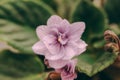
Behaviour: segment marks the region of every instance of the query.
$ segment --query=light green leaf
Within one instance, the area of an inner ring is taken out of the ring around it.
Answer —
[[[59,1],[55,0],[40,0],[42,1],[48,5],[54,10],[57,11],[58,7],[58,3],[57,2]]]
[[[120,24],[110,24],[109,29],[116,33],[119,37],[120,35]]]
[[[97,52],[96,53],[92,54],[94,53],[85,53],[81,54],[78,58],[78,62],[77,67],[78,71],[86,74],[89,76],[92,76],[99,72],[103,70],[109,66],[113,63],[117,56],[118,55],[113,54],[115,53],[111,53],[103,52],[105,53]]]
[[[35,34],[35,29],[37,26],[42,24],[42,25],[46,23],[47,19],[53,14],[54,14],[54,13],[51,8],[50,8],[41,1],[39,0],[5,0],[0,3],[0,40],[5,41],[11,46],[18,50],[19,50],[20,53],[33,53],[31,49],[32,45],[38,40]]]
[[[78,0],[56,0],[58,5],[58,10],[57,10],[59,15],[63,16],[62,17],[67,19],[70,20],[71,16],[70,17],[71,12],[73,9],[75,5]]]
[[[18,52],[25,53],[29,53],[27,54],[32,53],[33,53],[31,48],[33,44],[37,41],[37,38],[35,34],[35,31],[34,31],[29,27],[16,24],[6,20],[0,19],[0,40],[6,41],[8,44],[18,50],[20,51]]]
[[[19,0],[21,1],[15,0],[8,0],[6,1],[7,0],[3,1],[0,5],[0,18],[9,20],[15,22],[15,23],[24,24],[26,25],[27,23],[28,26],[35,27],[41,24],[42,24],[42,25],[46,23],[47,19],[49,18],[51,14],[55,14],[54,13],[51,8],[50,8],[41,1],[39,0],[34,0],[36,1],[32,0]]]

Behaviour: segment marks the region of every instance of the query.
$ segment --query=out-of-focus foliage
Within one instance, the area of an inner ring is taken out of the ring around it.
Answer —
[[[90,76],[91,76],[102,70],[108,66],[112,63],[113,63],[113,62],[116,57],[116,55],[105,53],[105,51],[103,49],[103,44],[104,44],[102,36],[103,36],[104,31],[106,28],[107,21],[105,13],[100,9],[99,9],[93,5],[90,1],[86,0],[79,0],[76,5],[74,9],[73,7],[73,13],[72,11],[71,18],[72,22],[80,21],[84,21],[86,24],[86,29],[83,35],[83,39],[88,42],[88,47],[87,51],[83,54],[79,56],[79,62],[80,62],[77,67],[78,67],[79,71],[83,72]]]
[[[44,72],[41,74],[34,74],[24,77],[19,78],[13,77],[2,75],[0,75],[0,79],[3,80],[45,80],[48,74],[49,73],[44,73]]]
[[[47,4],[47,5],[50,6],[54,11],[57,11],[58,8],[58,3],[60,0],[40,0]],[[62,1],[62,0],[61,1]]]
[[[25,54],[14,54],[10,52],[3,52],[5,53],[1,53],[0,56],[0,74],[2,74],[8,76],[14,77],[16,78],[20,78],[25,77],[30,75],[34,75],[44,71],[44,66],[41,62],[36,56]]]
[[[26,0],[17,1],[15,0],[8,0],[10,1],[3,2],[0,6],[0,34],[1,32],[0,36],[1,40],[3,40],[7,41],[9,45],[11,45],[15,48],[17,48],[20,52],[27,53],[33,53],[31,49],[31,47],[37,40],[37,38],[35,34],[35,29],[32,28],[34,28],[41,24],[45,24],[47,19],[48,19],[49,16],[53,13],[52,10],[51,10],[45,5],[40,1]]]
[[[16,78],[19,80],[24,79],[22,80],[27,79],[28,75],[30,78],[30,75],[37,75],[44,71],[44,66],[40,59],[38,59],[38,57],[34,55],[32,49],[31,50],[32,45],[39,39],[36,36],[35,32],[35,28],[39,25],[45,24],[47,19],[54,13],[51,8],[50,8],[45,4],[42,2],[38,0],[37,1],[31,0],[20,0],[22,1],[16,0],[3,0],[5,1],[0,1],[0,39],[1,43],[4,42],[6,43],[14,49],[14,50],[9,49],[12,51],[13,52],[4,52],[6,53],[0,52],[0,75],[6,76],[1,78],[0,76],[0,79],[5,80],[16,80]],[[32,79],[32,78],[30,79],[35,80],[34,78]],[[8,49],[10,48],[6,48]],[[15,50],[17,51],[14,51]],[[25,77],[27,78],[24,78]]]
[[[36,35],[34,33],[36,32],[34,31],[29,27],[24,25],[15,24],[14,22],[10,22],[10,21],[4,19],[0,19],[0,26],[1,24],[0,29],[0,39],[7,42],[7,43],[19,51],[19,52],[24,53],[29,53],[27,54],[32,53],[33,53],[31,49],[31,47],[35,42],[36,41],[37,41]]]
[[[104,7],[108,15],[108,16],[110,23],[119,23],[120,25],[120,7],[119,9],[120,5],[119,2],[120,4],[120,0],[106,0],[106,4],[105,2]]]
[[[94,54],[96,53],[92,54],[86,53],[85,55],[85,52],[83,56],[83,54],[77,58],[80,58],[78,59],[79,63],[78,62],[77,67],[78,71],[85,73],[89,76],[92,76],[99,72],[103,70],[114,62],[114,58],[115,60],[117,55],[113,54],[115,55],[113,55],[109,53],[103,53],[105,54],[97,52],[95,56]]]
[[[119,2],[120,4],[120,0],[106,0],[105,5],[104,3],[104,8],[107,14],[107,16],[109,20],[109,24],[111,24],[109,28],[115,32],[118,33],[116,34],[120,36],[120,32],[119,34],[120,30],[120,7],[119,9],[120,5]]]
[[[77,5],[75,7],[71,16],[72,22],[81,21],[85,22],[86,24],[86,29],[83,35],[83,39],[88,42],[90,42],[94,37],[98,37],[103,36],[103,33],[105,29],[106,25],[106,16],[103,11],[94,6],[90,1],[86,0],[78,0]]]
[[[115,61],[116,55],[110,53],[106,53],[103,48],[104,46],[103,33],[106,28],[108,28],[107,19],[106,15],[103,9],[98,8],[94,6],[91,0],[0,0],[0,41],[7,43],[7,45],[14,49],[12,51],[10,48],[6,48],[4,51],[0,52],[0,80],[45,80],[47,74],[45,73],[40,73],[43,72],[44,68],[43,64],[33,52],[31,48],[32,46],[38,39],[36,35],[35,28],[39,25],[45,25],[47,21],[48,18],[52,15],[56,14],[60,16],[69,20],[70,22],[83,21],[86,23],[86,28],[84,33],[82,37],[88,44],[87,51],[79,56],[78,57],[78,63],[76,68],[78,69],[79,73],[84,73],[89,76],[92,76],[97,73],[101,71],[107,67]],[[111,8],[108,8],[107,3],[106,4],[106,11],[109,9],[112,11]],[[8,50],[6,52],[6,49],[10,49]],[[88,79],[84,79],[82,80],[86,80]]]

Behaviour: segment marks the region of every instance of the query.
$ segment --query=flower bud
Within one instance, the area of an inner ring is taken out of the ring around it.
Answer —
[[[117,36],[113,31],[107,30],[106,30],[104,34],[104,38],[108,44],[110,42],[115,42],[115,41],[118,37]]]
[[[61,80],[61,78],[60,73],[58,73],[54,71],[50,73],[49,74],[46,80]]]
[[[107,43],[105,46],[105,50],[111,53],[114,53],[119,52],[119,48],[117,44],[115,43]]]
[[[108,30],[106,30],[104,34],[104,38],[107,43],[105,47],[105,51],[106,50],[110,52],[116,52],[117,51],[118,52],[117,55],[120,51],[120,40],[118,36],[112,31]]]

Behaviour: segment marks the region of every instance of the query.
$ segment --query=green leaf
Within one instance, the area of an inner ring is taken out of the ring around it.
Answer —
[[[42,73],[40,74],[35,75],[31,75],[21,78],[16,78],[3,75],[0,74],[0,79],[3,80],[45,80],[47,78],[48,74],[49,73]]]
[[[88,42],[90,42],[93,37],[96,36],[94,37],[98,37],[102,36],[102,34],[105,28],[106,24],[106,16],[103,11],[99,9],[92,4],[93,3],[87,0],[79,0],[77,3],[77,4],[74,8],[71,14],[71,18],[72,22],[81,21],[85,22],[86,23],[86,27],[85,31],[83,35],[83,39],[87,41]]]
[[[101,48],[103,47],[104,43],[105,42],[101,39],[103,35],[103,32],[106,27],[106,16],[103,11],[94,6],[90,1],[86,0],[79,0],[73,10],[71,16],[71,21],[74,22],[78,21],[82,21],[86,23],[86,28],[84,33],[82,37],[88,44],[87,52],[80,55],[78,59],[78,63],[77,67],[79,71],[85,73],[89,76],[92,76],[98,72],[109,66],[115,59],[115,58],[108,57],[106,56],[112,55],[110,56],[115,57],[114,55],[105,53]],[[106,59],[106,61],[104,65],[100,65],[104,60],[101,62],[98,61],[102,59]],[[108,59],[111,58],[112,61],[107,61],[107,59]],[[98,66],[95,64],[99,64]]]
[[[5,41],[11,46],[16,49],[19,50],[20,53],[33,53],[31,49],[32,45],[38,40],[35,34],[35,29],[33,29],[37,27],[37,26],[42,24],[42,25],[46,23],[47,19],[53,14],[54,14],[54,13],[51,8],[50,8],[41,1],[37,0],[6,0],[0,3],[0,40]]]
[[[109,27],[109,29],[116,33],[119,37],[120,35],[120,24],[111,24]]]
[[[84,33],[82,38],[88,43],[87,51],[79,56],[78,57],[78,63],[76,69],[77,67],[78,71],[86,74],[89,76],[92,76],[101,71],[109,66],[113,63],[117,56],[113,53],[108,53],[103,50],[104,41],[103,40],[103,35],[104,31],[106,28],[106,24],[107,18],[106,20],[106,15],[103,10],[99,9],[92,4],[93,3],[87,0],[79,0],[73,10],[71,14],[71,21],[74,22],[78,21],[82,21],[86,23],[86,29]]]
[[[57,0],[40,0],[42,1],[48,5],[54,10],[57,11],[58,7],[58,5]]]
[[[4,2],[0,4],[0,18],[9,20],[15,22],[15,23],[24,24],[26,25],[27,23],[28,26],[35,27],[41,24],[42,24],[42,25],[46,23],[47,19],[49,18],[51,14],[54,14],[53,10],[46,5],[41,1],[37,0],[33,1],[35,0],[23,0],[17,1],[19,0],[15,1],[17,0],[7,0],[7,1],[5,0],[5,2],[3,1]]]
[[[70,17],[71,12],[73,9],[75,5],[78,0],[57,0],[58,7],[58,11],[57,9],[59,15],[62,16],[62,17],[67,19],[70,20],[71,15]],[[67,4],[66,5],[66,3],[67,3]],[[71,5],[72,5],[72,6],[71,7]]]
[[[44,71],[44,66],[41,61],[38,57],[34,55],[22,54],[14,54],[10,52],[6,52],[4,53],[0,53],[0,75],[7,76],[13,78],[17,78],[15,79],[20,78],[22,78],[27,77],[31,75],[34,75],[39,74]]]
[[[18,52],[25,53],[29,53],[27,54],[32,53],[33,53],[31,48],[33,44],[37,41],[37,38],[35,34],[35,31],[34,31],[29,27],[26,26],[24,27],[21,25],[16,24],[6,20],[0,19],[0,40],[6,41],[8,44],[18,50],[20,51]]]
[[[106,3],[104,4],[104,8],[108,15],[108,16],[110,23],[119,23],[120,25],[120,7],[119,9],[120,5],[119,2],[120,4],[120,0],[106,0]]]
[[[0,79],[3,80],[45,80],[47,78],[48,74],[49,73],[40,73],[42,74],[33,75],[35,74],[27,76],[26,77],[18,78],[8,76],[2,75],[0,73]]]
[[[6,42],[0,41],[0,53],[1,53],[6,50],[9,50],[16,53],[19,51],[15,49],[8,45]]]
[[[78,62],[77,67],[78,71],[86,74],[89,76],[92,76],[99,72],[103,70],[109,66],[113,63],[117,56],[116,54],[112,53],[106,53],[108,52],[101,53],[100,51],[96,53],[86,53],[88,52],[81,54],[78,58]]]

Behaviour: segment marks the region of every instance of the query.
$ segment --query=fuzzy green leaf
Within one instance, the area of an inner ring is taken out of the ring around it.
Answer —
[[[33,53],[31,49],[32,45],[37,41],[37,38],[35,34],[35,27],[39,26],[37,25],[45,24],[48,18],[53,14],[55,13],[48,7],[48,6],[43,3],[41,2],[43,1],[35,0],[36,1],[32,0],[6,0],[0,3],[0,40],[6,41],[8,44],[18,50],[19,50],[20,53]]]
[[[78,62],[77,67],[78,71],[86,74],[89,76],[92,76],[99,72],[103,70],[109,66],[113,63],[117,56],[118,55],[113,54],[115,53],[111,53],[103,52],[105,53],[98,52],[96,53],[87,53],[81,54],[78,58],[78,60],[79,64]]]

